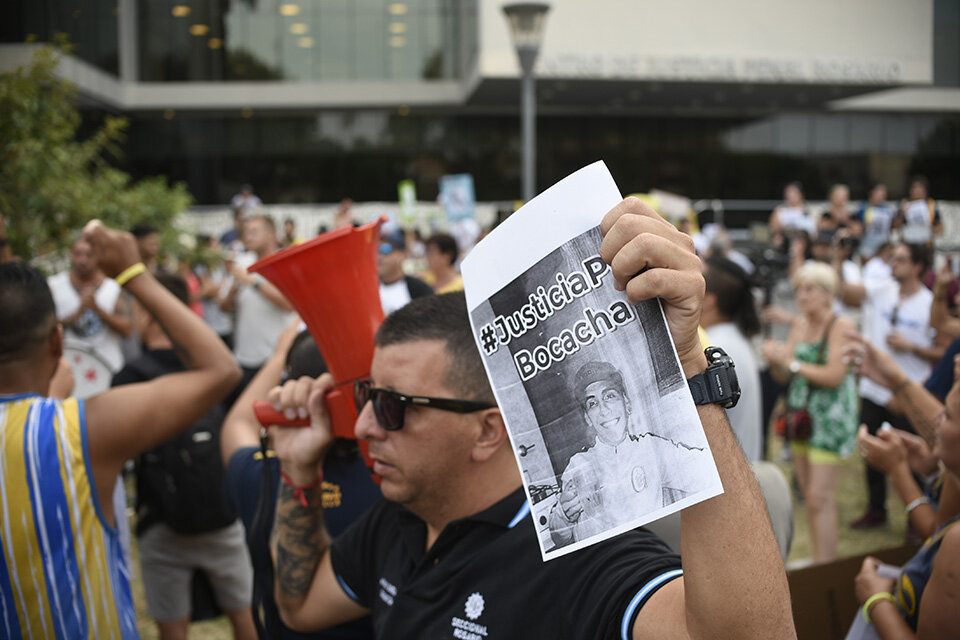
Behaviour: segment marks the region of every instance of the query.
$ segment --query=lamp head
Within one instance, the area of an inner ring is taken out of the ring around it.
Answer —
[[[527,3],[513,3],[504,5],[502,9],[509,22],[515,46],[518,51],[525,49],[537,50],[541,44],[545,19],[550,7],[548,3],[540,3],[531,2]]]

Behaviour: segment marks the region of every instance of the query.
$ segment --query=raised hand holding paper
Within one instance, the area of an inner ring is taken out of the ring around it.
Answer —
[[[602,236],[599,225],[605,214],[622,200],[605,164],[598,162],[575,173],[542,193],[503,223],[470,253],[461,265],[473,331],[509,432],[539,533],[542,555],[547,560],[605,539],[722,493],[719,477],[658,300],[630,303],[625,293],[616,290],[611,269],[600,256]]]

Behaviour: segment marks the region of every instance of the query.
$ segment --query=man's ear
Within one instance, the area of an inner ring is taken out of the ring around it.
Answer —
[[[48,345],[50,354],[53,359],[58,362],[63,355],[63,329],[61,324],[58,321],[51,330],[48,340]]]
[[[509,440],[506,427],[500,408],[491,408],[478,413],[479,431],[474,444],[472,455],[474,462],[485,462],[495,455],[504,445],[509,446]]]

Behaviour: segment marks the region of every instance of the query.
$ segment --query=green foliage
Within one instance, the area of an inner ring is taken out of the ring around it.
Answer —
[[[110,165],[107,158],[118,156],[128,122],[123,118],[107,116],[97,130],[83,141],[76,138],[82,117],[76,105],[76,90],[72,83],[58,77],[56,71],[61,55],[67,55],[68,48],[62,42],[58,47],[44,46],[37,49],[30,63],[13,71],[0,75],[0,210],[6,218],[9,241],[14,252],[27,260],[64,250],[72,234],[94,217],[113,227],[127,229],[138,223],[148,223],[161,230],[163,244],[168,248],[176,246],[180,232],[175,228],[174,219],[192,203],[192,197],[182,183],[169,186],[165,178],[155,177],[133,182],[128,174]]]

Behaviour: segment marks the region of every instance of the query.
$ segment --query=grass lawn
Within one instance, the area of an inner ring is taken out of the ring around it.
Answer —
[[[835,495],[838,515],[838,537],[837,558],[863,554],[872,550],[902,545],[906,534],[906,518],[902,503],[893,488],[888,488],[888,526],[864,531],[850,530],[849,523],[863,513],[867,504],[867,495],[863,460],[856,453],[844,462],[838,481]],[[794,498],[795,531],[787,565],[809,559],[812,553],[806,512],[803,504],[796,500],[796,493]],[[781,441],[776,437],[770,444],[770,458],[777,461],[781,448]],[[790,463],[777,462],[779,466],[790,479],[793,467]]]

